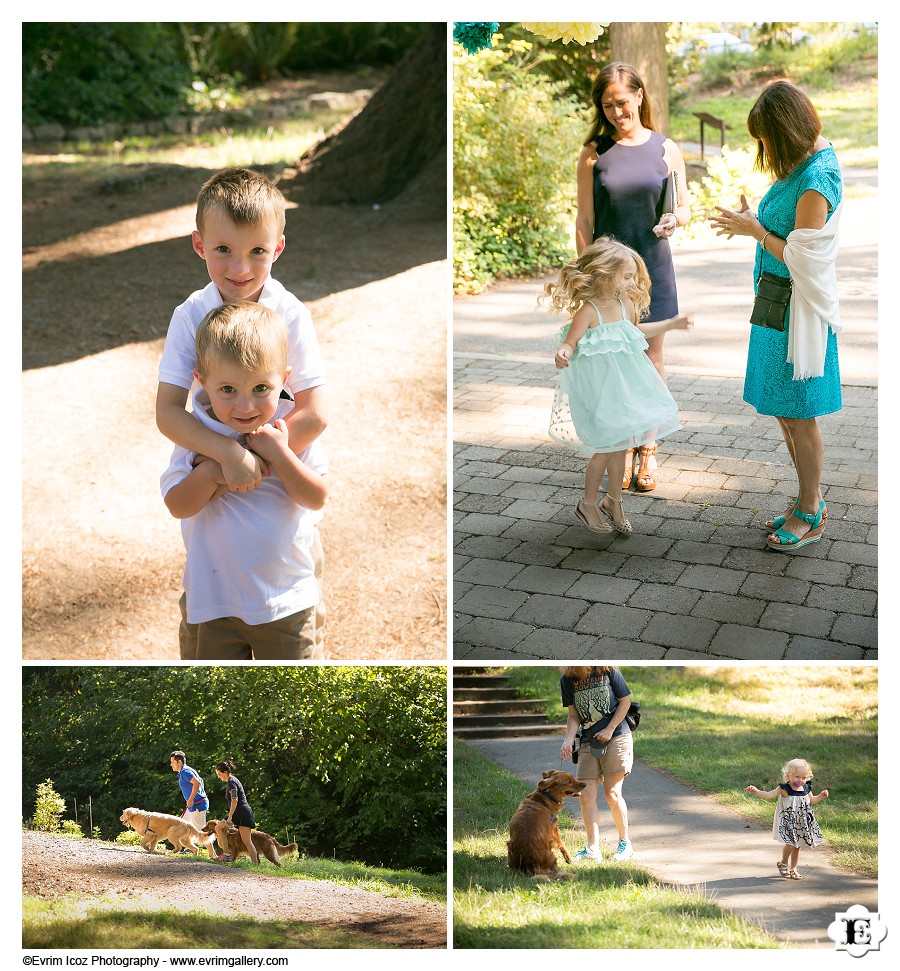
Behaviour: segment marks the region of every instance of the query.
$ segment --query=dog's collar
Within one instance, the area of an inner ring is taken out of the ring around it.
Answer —
[[[551,806],[557,805],[557,800],[553,799],[542,790],[536,789],[537,794],[541,796],[548,801]]]

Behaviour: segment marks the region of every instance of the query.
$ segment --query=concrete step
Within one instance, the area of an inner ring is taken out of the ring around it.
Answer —
[[[518,698],[498,700],[458,700],[454,696],[453,707],[454,718],[473,714],[502,714],[514,712],[542,712],[546,703],[544,699],[522,699]]]
[[[546,716],[542,713],[535,714],[519,713],[501,715],[494,714],[470,715],[454,718],[454,725],[464,728],[471,727],[520,727],[543,726],[547,724]]]
[[[454,673],[452,685],[454,689],[463,688],[504,688],[509,686],[509,678],[502,676],[472,675],[458,675]]]
[[[453,695],[454,701],[495,701],[517,700],[517,696],[515,690],[511,688],[488,688],[473,687],[469,688],[454,688]]]
[[[500,738],[531,737],[557,735],[561,738],[564,733],[563,725],[549,725],[526,727],[477,727],[469,728],[457,727],[456,721],[454,721],[453,735],[461,739],[472,738]]]

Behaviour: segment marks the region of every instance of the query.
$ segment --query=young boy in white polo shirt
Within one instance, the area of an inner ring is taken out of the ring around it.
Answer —
[[[187,553],[184,580],[187,624],[197,625],[197,660],[297,660],[323,657],[315,636],[315,608],[319,600],[312,551],[317,514],[327,498],[326,463],[318,440],[297,452],[290,442],[286,418],[296,407],[287,386],[290,375],[287,329],[278,314],[261,304],[242,302],[223,305],[207,313],[197,330],[195,378],[199,386],[192,400],[194,419],[212,433],[229,439],[261,461],[265,473],[256,487],[246,492],[230,489],[221,463],[207,454],[176,446],[169,467],[160,481],[168,510],[180,520]]]
[[[198,388],[194,376],[196,364],[195,340],[198,326],[207,313],[222,304],[242,300],[257,302],[279,313],[288,329],[288,359],[291,369],[289,390],[294,399],[294,408],[285,418],[292,450],[300,452],[318,437],[325,428],[324,369],[311,317],[307,308],[270,275],[272,265],[284,249],[285,199],[276,186],[260,172],[234,167],[215,174],[201,188],[197,198],[196,229],[192,235],[193,250],[206,262],[211,283],[194,293],[173,313],[160,365],[156,409],[159,431],[177,446],[214,459],[222,469],[228,489],[244,493],[257,487],[263,479],[263,467],[257,455],[198,420],[185,406]],[[196,658],[196,635],[186,619],[182,597],[182,621],[179,634],[181,658]],[[325,555],[315,529],[314,546],[317,579],[321,582]],[[317,610],[317,640],[322,651],[324,638],[324,603]]]

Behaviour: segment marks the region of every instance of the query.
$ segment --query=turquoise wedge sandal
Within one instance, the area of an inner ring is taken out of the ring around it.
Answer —
[[[802,512],[796,507],[791,515],[808,523],[811,528],[804,536],[798,537],[782,527],[774,530],[774,535],[779,538],[777,543],[767,539],[767,546],[774,550],[791,553],[820,540],[824,531],[826,523],[824,515],[824,502],[822,502],[816,514]]]

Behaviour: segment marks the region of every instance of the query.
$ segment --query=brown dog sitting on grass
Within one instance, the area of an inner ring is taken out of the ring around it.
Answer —
[[[559,879],[573,879],[573,874],[559,873],[555,850],[559,850],[567,862],[571,863],[572,859],[559,834],[557,818],[565,797],[580,795],[586,784],[577,780],[569,773],[553,770],[542,772],[542,777],[534,791],[523,799],[509,824],[508,867],[540,880]]]

